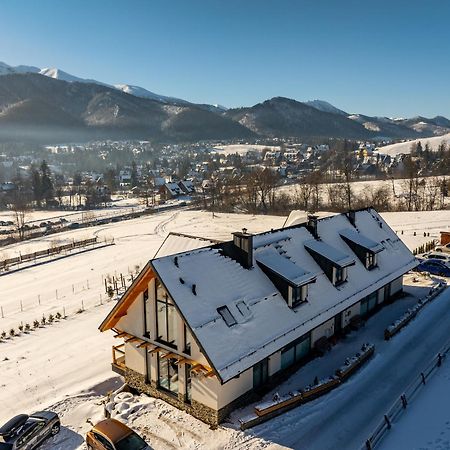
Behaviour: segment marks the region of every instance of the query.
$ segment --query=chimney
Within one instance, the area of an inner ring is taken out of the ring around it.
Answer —
[[[351,223],[353,227],[356,227],[356,212],[353,210],[349,210],[347,214],[348,219],[350,223]]]
[[[236,259],[244,268],[250,269],[253,265],[253,234],[247,233],[247,229],[243,227],[242,232],[237,232],[233,233],[233,241],[234,247],[236,251]]]
[[[307,217],[307,223],[306,227],[310,233],[314,236],[315,239],[317,239],[320,237],[318,236],[317,223],[318,217],[315,215],[309,214]]]

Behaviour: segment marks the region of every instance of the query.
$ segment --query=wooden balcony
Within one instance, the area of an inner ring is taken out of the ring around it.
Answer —
[[[125,344],[119,344],[121,345],[113,346],[112,349],[112,370],[120,375],[124,375],[126,370],[125,359],[125,353],[124,348]]]

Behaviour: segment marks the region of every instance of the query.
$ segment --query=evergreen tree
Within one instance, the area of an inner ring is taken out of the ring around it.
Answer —
[[[131,188],[135,187],[139,185],[139,182],[137,170],[137,166],[135,161],[132,162],[131,177],[130,181],[131,187]]]
[[[41,206],[42,198],[42,187],[41,176],[39,170],[32,164],[30,168],[31,172],[31,177],[30,175],[31,183],[31,188],[33,195],[33,200],[37,203],[35,204],[39,207]]]
[[[42,199],[46,199],[45,200],[47,206],[54,197],[54,192],[53,183],[51,177],[51,172],[45,160],[43,160],[40,167],[41,187],[41,191]]]

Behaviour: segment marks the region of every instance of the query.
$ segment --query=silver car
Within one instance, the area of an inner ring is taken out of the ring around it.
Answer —
[[[59,433],[60,429],[60,419],[56,413],[49,411],[42,411],[29,415],[23,414],[16,416],[0,427],[0,450],[32,450],[36,448],[46,439]]]

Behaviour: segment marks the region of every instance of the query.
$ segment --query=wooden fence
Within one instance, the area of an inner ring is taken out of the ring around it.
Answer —
[[[20,255],[17,257],[5,259],[0,261],[0,270],[4,270],[12,265],[19,264],[24,262],[31,261],[41,258],[45,257],[59,254],[65,251],[69,251],[77,248],[81,248],[86,247],[90,245],[95,245],[97,242],[97,237],[87,239],[78,241],[73,241],[67,244],[57,246],[53,246],[47,249],[41,250],[36,252]]]

